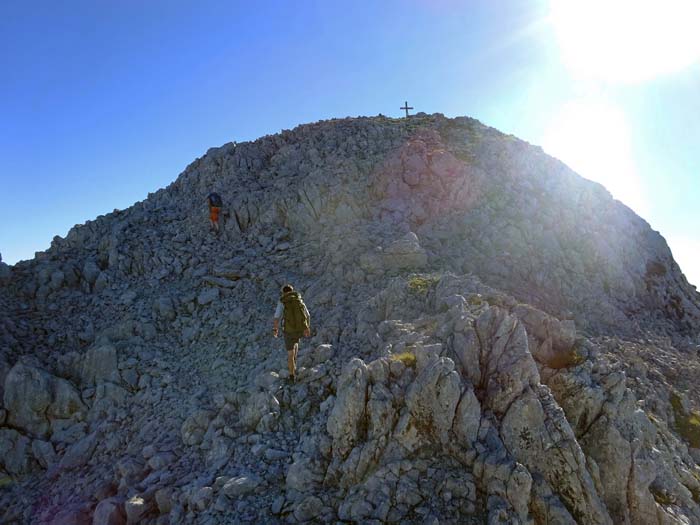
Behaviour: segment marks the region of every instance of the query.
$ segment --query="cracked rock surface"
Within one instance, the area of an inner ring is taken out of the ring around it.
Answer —
[[[598,184],[585,180],[538,148],[469,119],[420,114],[409,119],[353,118],[314,123],[248,142],[214,148],[188,166],[173,183],[132,206],[77,226],[32,260],[8,266],[0,261],[0,522],[36,524],[204,523],[629,524],[700,524],[700,295],[686,280],[661,236]],[[296,382],[289,382],[283,341],[271,338],[271,319],[281,285],[290,281],[301,292],[312,316],[312,336],[301,341]],[[204,200],[212,190],[224,197],[221,235],[211,234]]]

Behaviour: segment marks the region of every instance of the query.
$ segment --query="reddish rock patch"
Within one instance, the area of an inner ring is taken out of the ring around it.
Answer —
[[[382,217],[391,217],[401,220],[406,220],[413,225],[420,224],[431,218],[454,211],[468,209],[476,201],[478,184],[472,168],[447,151],[438,133],[433,130],[421,130],[411,139],[384,162],[376,172],[373,193],[380,201],[380,213]]]

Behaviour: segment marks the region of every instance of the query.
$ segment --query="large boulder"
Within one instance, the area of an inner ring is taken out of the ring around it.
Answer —
[[[461,395],[461,383],[459,375],[455,370],[454,362],[450,359],[442,357],[426,367],[418,376],[406,394],[406,404],[416,427],[422,431],[430,433],[436,441],[445,444],[450,440],[452,427],[456,411]]]
[[[484,405],[491,409],[501,420],[500,439],[515,460],[525,466],[531,474],[540,475],[557,491],[560,498],[576,518],[586,523],[611,525],[612,520],[598,492],[584,455],[569,424],[548,388],[540,385],[540,377],[534,361],[528,350],[528,338],[522,323],[514,316],[498,308],[490,308],[476,320],[476,330],[480,340],[484,377],[481,387],[485,389],[486,398]]]
[[[63,470],[68,470],[80,467],[84,465],[90,460],[98,442],[98,433],[92,433],[70,446],[66,451],[59,463],[59,468]]]
[[[95,509],[92,521],[93,525],[124,525],[126,522],[126,518],[123,507],[123,503],[117,498],[108,498],[101,501],[100,502]]]
[[[71,383],[64,379],[56,377],[39,368],[19,363],[10,370],[5,382],[4,405],[8,412],[8,423],[12,426],[30,433],[39,437],[46,437],[49,433],[51,419],[67,419],[86,408],[82,401],[79,393]]]
[[[338,395],[327,422],[327,431],[334,440],[334,445],[341,456],[347,454],[361,437],[362,425],[366,408],[369,373],[366,365],[361,359],[355,358],[344,366],[339,380]]]
[[[562,321],[551,316],[540,310],[529,305],[519,304],[513,309],[512,313],[517,316],[526,328],[529,336],[530,350],[537,361],[551,368],[557,369],[579,364],[583,359],[575,348],[576,334],[575,324],[573,320],[566,320]]]
[[[383,253],[383,267],[391,269],[420,269],[426,266],[427,262],[427,253],[421,246],[415,233],[409,231],[403,238],[399,239],[388,246]]]
[[[278,399],[270,392],[264,390],[251,393],[241,407],[239,415],[239,424],[249,429],[256,429],[259,425],[266,426],[276,419],[280,413],[280,407]],[[264,429],[260,428],[261,432]]]
[[[29,473],[38,468],[38,466],[32,455],[31,440],[13,429],[4,428],[0,428],[0,464],[8,473],[16,475],[23,475]]]
[[[83,359],[81,373],[83,383],[87,385],[92,385],[104,380],[108,380],[114,382],[118,382],[119,378],[117,349],[111,344],[102,344],[91,347],[86,353]]]

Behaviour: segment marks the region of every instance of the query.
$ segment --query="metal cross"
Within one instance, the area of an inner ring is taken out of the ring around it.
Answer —
[[[407,102],[406,100],[404,107],[400,107],[400,109],[405,110],[406,114],[406,117],[410,116],[409,115],[408,110],[410,109],[414,109],[413,107],[409,107]]]

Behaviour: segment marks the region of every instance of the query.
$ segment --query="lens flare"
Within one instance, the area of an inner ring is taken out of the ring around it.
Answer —
[[[628,128],[624,114],[612,105],[600,100],[579,100],[565,105],[557,112],[547,129],[542,140],[542,146],[550,154],[560,159],[581,175],[604,185],[612,194],[639,214],[644,215],[648,212],[646,199],[637,175]]]

